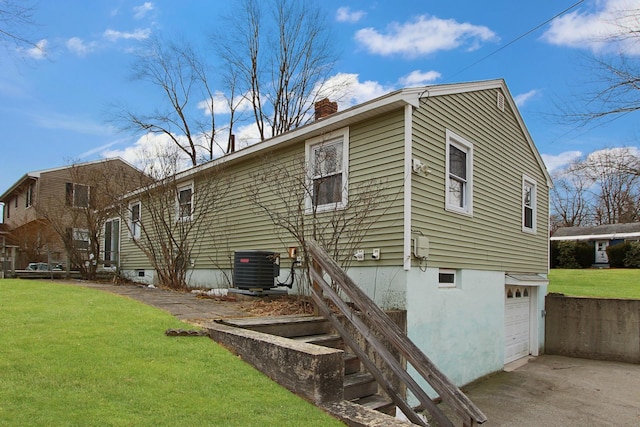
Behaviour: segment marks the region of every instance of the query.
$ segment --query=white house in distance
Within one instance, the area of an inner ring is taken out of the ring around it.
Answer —
[[[609,261],[607,253],[607,247],[628,241],[640,241],[640,223],[626,223],[622,224],[607,224],[592,226],[562,227],[555,231],[550,241],[576,241],[593,242],[595,251],[594,258],[594,266],[608,266]]]
[[[287,254],[288,247],[296,246],[295,240],[278,235],[268,217],[253,205],[246,193],[247,183],[253,182],[252,172],[263,165],[266,158],[276,162],[298,156],[313,168],[319,154],[332,150],[334,162],[322,165],[330,179],[312,183],[315,191],[322,191],[329,182],[342,182],[338,192],[326,192],[310,201],[323,210],[349,209],[353,189],[373,178],[384,179],[389,202],[360,245],[364,256],[349,267],[348,274],[381,308],[406,310],[408,335],[456,385],[464,385],[487,374],[501,370],[506,363],[528,355],[538,355],[544,348],[544,300],[548,281],[548,213],[550,178],[503,79],[484,81],[402,89],[351,108],[322,117],[309,124],[186,171],[177,178],[184,182],[176,206],[198,210],[196,199],[185,200],[198,192],[199,176],[209,168],[223,163],[226,175],[233,177],[229,198],[233,202],[217,211],[217,221],[224,230],[228,247],[217,246],[209,235],[200,236],[201,248],[191,255],[189,276],[191,286],[222,287],[220,269],[235,251],[250,249]],[[123,225],[119,239],[120,269],[134,279],[152,283],[155,274],[148,261],[133,243],[129,231]],[[144,205],[136,205],[135,224],[150,221]],[[280,280],[284,282],[287,272],[283,267]],[[303,191],[292,185],[290,191]]]

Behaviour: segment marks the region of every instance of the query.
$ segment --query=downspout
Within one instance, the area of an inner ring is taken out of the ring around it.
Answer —
[[[412,121],[413,105],[407,104],[404,108],[404,184],[403,207],[403,222],[404,226],[403,235],[403,242],[404,246],[403,255],[403,269],[408,272],[411,268],[411,225],[412,178],[411,169],[412,157]]]

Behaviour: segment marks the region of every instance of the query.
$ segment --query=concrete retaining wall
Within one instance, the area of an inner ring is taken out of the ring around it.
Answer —
[[[290,339],[245,329],[237,328],[215,323],[210,323],[205,326],[211,338],[226,347],[278,383],[291,391],[317,405],[335,401],[339,401],[343,399],[344,362],[343,351],[295,341]]]
[[[571,297],[555,294],[549,294],[546,298],[546,353],[565,356],[640,364],[640,300],[602,299],[593,298]]]

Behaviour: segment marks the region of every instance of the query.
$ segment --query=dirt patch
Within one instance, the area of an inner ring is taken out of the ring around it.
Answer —
[[[314,310],[312,302],[308,297],[290,296],[285,296],[272,299],[260,300],[245,304],[244,309],[256,316],[268,316],[291,315],[313,314]]]

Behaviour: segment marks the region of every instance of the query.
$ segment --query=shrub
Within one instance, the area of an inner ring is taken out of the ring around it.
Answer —
[[[640,268],[640,242],[628,242],[628,249],[625,255],[624,260],[624,266],[628,268]]]
[[[576,246],[575,242],[569,241],[559,241],[557,245],[557,267],[571,269],[580,268],[580,265],[576,259]]]
[[[579,241],[575,243],[575,258],[580,267],[585,268],[590,268],[595,261],[595,246],[593,242],[587,242]]]
[[[621,268],[626,267],[624,263],[626,254],[629,249],[630,243],[628,242],[624,242],[617,244],[611,245],[607,247],[607,254],[610,266],[616,268]]]

